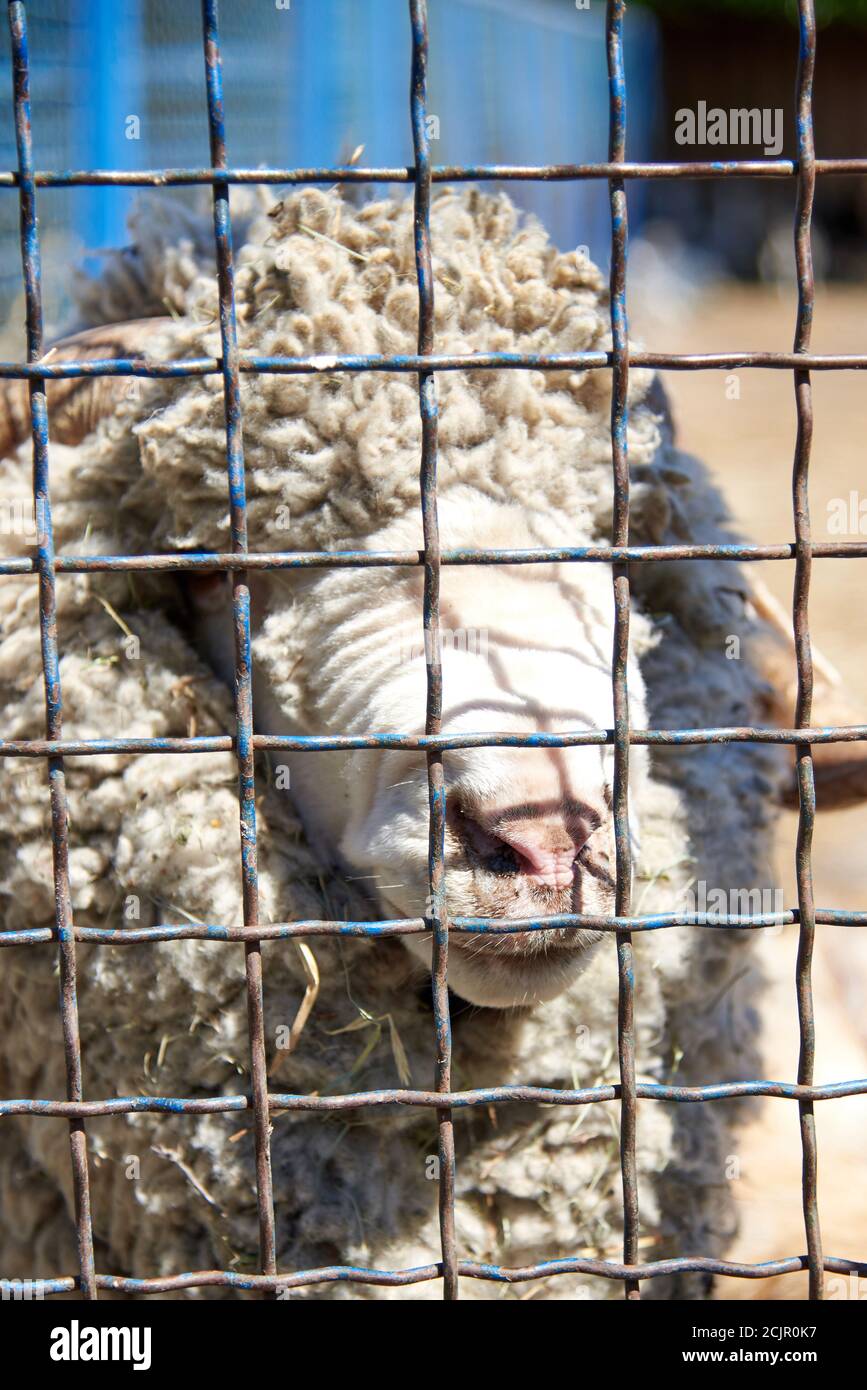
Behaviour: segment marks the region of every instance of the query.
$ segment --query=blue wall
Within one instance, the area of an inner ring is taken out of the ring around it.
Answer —
[[[291,0],[287,10],[275,0],[222,0],[221,13],[229,158],[236,166],[329,164],[342,162],[362,143],[366,164],[404,165],[413,160],[408,115],[409,31],[406,0]],[[187,0],[32,0],[28,7],[33,71],[33,125],[37,167],[158,167],[208,164],[199,4]],[[440,139],[432,146],[435,163],[552,163],[605,159],[607,146],[607,92],[603,0],[582,11],[568,0],[431,0],[430,111],[440,119]],[[585,244],[603,265],[608,259],[608,190],[600,183],[509,186],[516,199],[540,214],[561,247]],[[134,190],[85,189],[40,194],[41,221],[60,240],[67,229],[79,249],[119,244]],[[630,158],[651,157],[659,61],[657,32],[652,16],[632,5],[626,23]],[[0,159],[5,167],[15,166],[9,95],[0,102]],[[0,238],[15,236],[14,195],[0,200]],[[640,226],[644,189],[630,185],[632,228]],[[0,25],[0,58],[8,72],[8,34]],[[128,139],[129,116],[140,119],[140,139]],[[161,190],[145,196],[192,196]]]

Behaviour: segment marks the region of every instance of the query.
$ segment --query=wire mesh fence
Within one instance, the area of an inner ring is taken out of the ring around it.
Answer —
[[[44,740],[0,740],[0,755],[47,761],[53,838],[55,927],[0,932],[2,946],[58,945],[67,1100],[2,1100],[0,1114],[61,1117],[69,1122],[79,1273],[32,1281],[35,1296],[71,1292],[94,1300],[101,1288],[137,1296],[210,1286],[271,1292],[338,1281],[403,1286],[440,1279],[445,1299],[457,1298],[460,1277],[513,1283],[560,1274],[587,1274],[621,1282],[627,1299],[639,1298],[641,1281],[686,1271],[758,1280],[807,1269],[811,1298],[821,1298],[824,1272],[867,1274],[867,1264],[824,1254],[819,1224],[814,1102],[867,1093],[867,1079],[815,1086],[811,959],[817,923],[867,926],[867,913],[815,908],[810,849],[816,811],[812,745],[867,739],[867,726],[811,727],[812,665],[808,604],[812,558],[867,556],[867,542],[812,543],[807,499],[812,425],[811,371],[867,368],[867,355],[812,355],[810,337],[814,292],[810,221],[817,175],[867,174],[867,159],[820,160],[815,157],[811,100],[816,38],[813,0],[798,0],[797,160],[632,164],[626,161],[625,0],[608,0],[606,15],[610,137],[607,163],[553,166],[432,166],[427,130],[426,82],[428,47],[426,0],[409,0],[411,39],[410,111],[415,163],[409,168],[232,169],[227,158],[217,0],[201,0],[211,167],[206,169],[36,171],[30,121],[30,72],[25,5],[9,0],[18,170],[0,173],[0,186],[18,189],[27,335],[27,363],[0,363],[0,376],[29,382],[37,555],[0,559],[0,575],[32,574],[39,587],[46,723]],[[321,371],[416,373],[422,429],[420,491],[423,551],[249,553],[248,547],[240,373],[314,374]],[[222,377],[231,532],[229,553],[135,555],[54,555],[46,381],[89,376],[192,377],[218,374]],[[419,323],[415,356],[262,357],[239,349],[236,331],[230,184],[389,183],[412,185]],[[468,370],[609,370],[612,374],[611,438],[615,504],[612,545],[533,550],[441,550],[437,514],[437,371]],[[436,355],[430,211],[432,185],[442,181],[607,179],[611,214],[611,351],[567,354]],[[211,185],[220,314],[221,356],[160,362],[141,357],[59,362],[44,361],[37,187]],[[134,928],[75,927],[71,897],[64,757],[113,753],[176,755],[203,751],[234,751],[237,764],[242,849],[243,925],[184,923]],[[793,178],[798,192],[794,245],[799,294],[793,351],[674,355],[630,350],[626,314],[627,183],[631,178]],[[425,752],[429,795],[429,915],[409,920],[259,922],[254,757],[258,750],[394,749]],[[423,567],[427,695],[424,735],[279,736],[254,731],[249,570],[368,565]],[[443,564],[604,563],[612,568],[615,621],[612,660],[613,728],[538,734],[443,734],[438,587]],[[56,621],[55,576],[109,570],[219,571],[231,574],[234,618],[235,728],[222,735],[164,739],[64,739]],[[631,545],[627,389],[632,366],[674,370],[750,368],[793,371],[798,430],[792,484],[794,541],[770,545]],[[534,921],[449,917],[445,893],[445,750],[530,744],[549,748],[608,743],[614,747],[615,915],[568,914]],[[797,907],[771,915],[632,915],[628,777],[630,747],[740,742],[794,744],[798,771]],[[712,559],[759,561],[795,559],[793,619],[799,689],[794,728],[635,729],[630,726],[627,679],[631,564]],[[213,1269],[136,1279],[95,1270],[86,1130],[88,1116],[158,1112],[176,1115],[252,1112],[260,1251],[258,1274]],[[341,934],[376,937],[429,933],[433,940],[434,1090],[395,1089],[323,1096],[269,1092],[264,1031],[262,941]],[[270,1118],[279,1111],[338,1111],[394,1105],[433,1109],[438,1125],[441,1261],[412,1269],[382,1270],[344,1266],[279,1272],[270,1151]],[[618,965],[618,1083],[566,1090],[516,1085],[453,1092],[448,984],[449,931],[505,934],[557,927],[587,927],[614,935]],[[799,1110],[806,1254],[746,1265],[697,1255],[640,1263],[636,1122],[638,1099],[696,1104],[740,1096],[769,1096],[796,1101]],[[578,1107],[618,1099],[625,1240],[622,1262],[567,1256],[516,1269],[462,1260],[456,1247],[454,1111],[519,1101]],[[76,943],[127,944],[183,939],[244,944],[251,1083],[250,1093],[206,1098],[138,1096],[84,1099],[76,981]],[[683,925],[751,930],[783,923],[798,925],[797,998],[801,1047],[796,1083],[760,1080],[697,1086],[639,1083],[635,1066],[632,934]]]

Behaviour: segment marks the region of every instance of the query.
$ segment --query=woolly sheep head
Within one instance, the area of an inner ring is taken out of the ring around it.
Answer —
[[[442,757],[446,791],[445,898],[449,917],[531,920],[562,914],[610,915],[614,908],[613,749],[603,742],[569,747],[474,746],[447,750]],[[532,735],[609,729],[613,724],[610,661],[614,607],[608,568],[585,566],[580,577],[564,566],[446,566],[441,577],[443,730],[447,735]],[[427,674],[419,575],[393,572],[372,582],[342,573],[312,581],[291,612],[279,599],[254,648],[264,677],[271,678],[267,728],[297,728],[297,697],[274,679],[294,641],[302,653],[303,707],[317,732],[423,732]],[[366,750],[307,754],[293,760],[292,783],[313,844],[329,846],[333,859],[373,887],[383,916],[429,917],[428,846],[429,794],[425,754],[408,749]],[[457,994],[478,1005],[515,1008],[555,997],[581,973],[602,933],[584,928],[537,928],[498,934],[451,931],[448,981]],[[490,508],[481,500],[474,508],[464,503],[460,534],[492,540]],[[637,664],[630,668],[632,718],[643,723],[642,683]],[[409,952],[430,966],[431,937],[404,936]],[[632,749],[633,783],[643,775],[644,749]],[[515,544],[526,538],[516,525]]]
[[[325,368],[335,352],[412,352],[418,332],[411,203],[384,201],[353,210],[338,196],[305,189],[271,208],[238,253],[237,295],[240,342],[266,354],[317,354],[322,370],[312,377],[243,377],[243,414],[250,548],[420,547],[418,488],[420,433],[417,382],[405,374],[334,374]],[[608,373],[442,373],[439,382],[439,510],[443,545],[517,547],[591,540],[611,505]],[[447,752],[446,899],[450,916],[532,919],[559,913],[610,914],[613,908],[612,749],[600,744],[572,748],[477,746]],[[611,728],[612,589],[608,568],[563,566],[445,567],[442,576],[444,732],[525,734]],[[420,571],[365,570],[253,576],[256,722],[262,732],[410,732],[423,730],[426,682]],[[523,220],[509,200],[470,192],[439,194],[432,211],[437,287],[437,347],[443,351],[577,351],[604,347],[609,328],[601,276],[582,254],[557,252],[535,220]],[[146,402],[75,382],[52,383],[52,437],[89,449],[93,477],[128,478],[122,547],[226,549],[225,423],[219,378],[147,386]],[[424,754],[381,751],[292,757],[292,794],[316,853],[371,883],[384,913],[427,917],[428,795]],[[197,262],[197,239],[150,224],[142,232],[149,288],[139,320],[102,325],[56,346],[53,357],[149,354],[156,357],[217,352],[213,270]],[[515,1007],[555,996],[580,972],[599,933],[548,928],[508,934],[453,934],[449,978],[454,989],[476,1004]],[[231,684],[229,585],[191,582],[199,647]],[[652,415],[633,412],[631,458],[650,462],[659,437]],[[118,314],[117,285],[131,281],[122,256],[104,272],[107,319]],[[148,319],[168,268],[172,266],[174,321]],[[27,418],[21,389],[0,418],[13,442]],[[404,938],[411,952],[429,963],[430,935]],[[631,674],[633,698],[641,699],[638,667]]]
[[[417,550],[422,546],[418,478],[421,445],[417,380],[410,373],[332,372],[334,354],[415,352],[418,312],[410,203],[385,200],[353,209],[338,196],[307,189],[289,196],[251,227],[238,255],[237,298],[240,347],[264,356],[317,356],[321,370],[310,376],[244,374],[241,386],[250,550]],[[599,542],[611,533],[610,371],[463,371],[439,373],[439,523],[444,548],[536,548]],[[572,748],[473,746],[444,752],[446,904],[450,917],[532,920],[559,914],[610,915],[614,906],[613,753],[602,741]],[[612,728],[613,586],[607,565],[444,565],[441,578],[443,729],[446,734],[544,734]],[[308,569],[252,575],[256,724],[261,733],[422,733],[426,698],[421,570],[408,568]],[[111,550],[229,549],[225,426],[220,378],[147,382],[141,399],[122,378],[53,382],[49,388],[52,441],[77,446],[74,483],[54,511],[58,546],[80,548],[84,531]],[[432,209],[438,352],[601,352],[611,343],[603,278],[584,256],[553,249],[538,222],[522,221],[509,199],[472,192],[438,194]],[[429,916],[427,770],[423,753],[379,750],[293,754],[290,789],[316,855],[371,883],[383,915]],[[52,358],[207,356],[220,352],[213,269],[198,258],[197,239],[147,224],[146,291],[138,302],[123,253],[91,295],[91,318],[103,302],[105,322],[52,348]],[[548,928],[497,934],[452,933],[448,979],[456,991],[476,1004],[513,1008],[553,997],[582,971],[600,934],[590,929]],[[675,469],[664,406],[654,401],[649,373],[632,370],[629,391],[631,530],[637,539],[658,542],[692,535],[716,504],[697,464],[678,455]],[[229,585],[191,586],[199,645],[230,685],[233,679]],[[688,586],[665,580],[665,566],[642,567],[660,572],[658,599],[644,592],[646,607],[704,627],[718,602],[715,584],[692,569]],[[659,629],[632,611],[628,681],[633,726],[647,724],[639,662]],[[29,430],[26,383],[9,383],[0,391],[0,451],[8,452]],[[646,750],[630,748],[630,791],[646,776]],[[403,938],[412,954],[430,964],[430,934]],[[148,318],[168,297],[177,318]]]
[[[613,765],[610,746],[593,745],[561,748],[491,746],[448,750],[443,759],[446,791],[445,900],[450,918],[534,919],[566,913],[609,915],[614,908]],[[515,607],[533,591],[547,606],[524,633],[505,602],[481,652],[447,644],[443,646],[444,732],[519,735],[611,727],[611,691],[603,657],[590,634],[543,585],[526,582],[493,586]],[[428,908],[428,792],[426,763],[417,753],[390,751],[381,754],[359,753],[352,759],[348,822],[339,846],[343,857],[359,871],[374,875],[382,905],[399,916],[417,916]],[[547,928],[500,935],[451,932],[448,975],[453,990],[475,1004],[505,1007],[527,1005],[556,996],[580,973],[601,933],[580,929]],[[424,704],[424,665],[419,656],[404,671],[390,674],[384,691],[394,715],[389,727],[414,728]],[[430,966],[430,937],[404,937],[408,950]]]

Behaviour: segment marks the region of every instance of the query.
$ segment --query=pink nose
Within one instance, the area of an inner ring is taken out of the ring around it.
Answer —
[[[538,883],[558,889],[570,888],[573,880],[575,858],[581,846],[581,840],[576,842],[562,823],[545,819],[497,827],[497,836],[515,852],[521,872]]]

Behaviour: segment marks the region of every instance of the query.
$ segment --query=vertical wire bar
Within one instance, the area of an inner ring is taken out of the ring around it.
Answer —
[[[43,326],[40,247],[36,211],[31,122],[29,60],[25,6],[17,0],[11,0],[8,12],[12,49],[14,104],[19,181],[20,235],[26,306],[27,361],[36,363],[43,355]],[[33,498],[38,537],[38,571],[41,651],[45,697],[47,738],[53,741],[62,738],[62,697],[58,655],[54,541],[50,504],[49,432],[45,382],[31,380],[29,387],[33,457]],[[58,756],[48,759],[52,835],[55,918],[60,960],[60,1002],[64,1045],[67,1100],[79,1102],[84,1098],[77,995],[77,968],[69,872],[68,809],[63,758]],[[82,1298],[97,1299],[86,1133],[83,1119],[72,1119],[69,1128],[76,1231]]]
[[[611,226],[610,306],[613,356],[611,422],[614,499],[613,545],[628,545],[630,494],[627,436],[628,414],[628,328],[626,307],[627,203],[623,177],[609,179]],[[629,750],[628,658],[630,609],[630,586],[627,564],[612,565],[615,618],[612,660],[614,736],[613,808],[616,858],[615,915],[629,916],[631,895],[632,865],[628,802]],[[635,1074],[633,946],[630,931],[616,932],[618,972],[618,1054],[621,1090],[620,1157],[624,1207],[624,1264],[635,1264],[638,1258],[639,1211],[636,1154],[637,1100]],[[625,0],[606,0],[606,40],[609,82],[609,159],[612,163],[625,161],[626,125],[626,95],[622,33]],[[625,1280],[625,1297],[630,1300],[641,1298],[638,1280]]]
[[[796,94],[798,153],[797,200],[795,227],[795,249],[798,285],[798,305],[794,352],[809,352],[815,294],[812,259],[811,231],[815,181],[815,158],[812,107],[812,88],[815,63],[816,32],[813,0],[799,0],[799,51]],[[797,668],[796,728],[809,727],[812,715],[813,669],[808,610],[811,573],[811,527],[809,505],[809,472],[813,427],[811,376],[809,370],[795,368],[794,378],[797,415],[797,434],[792,483],[796,554],[793,600],[793,620]],[[811,854],[816,805],[813,760],[810,743],[796,744],[799,808],[796,856],[797,889],[800,920],[796,975],[800,1038],[798,1080],[803,1086],[814,1083],[815,1034],[811,971],[815,934],[815,914]],[[802,1154],[802,1199],[809,1260],[809,1295],[812,1300],[822,1298],[824,1273],[817,1195],[818,1161],[813,1101],[799,1101]]]
[[[54,585],[54,540],[49,490],[49,416],[43,382],[31,381],[29,392],[33,446],[33,506],[38,529],[39,621],[46,714],[46,734],[51,739],[63,737],[63,705],[57,647],[57,597]],[[39,361],[43,351],[42,287],[31,125],[31,81],[25,7],[14,0],[8,8],[13,56],[15,122],[21,215],[21,254],[24,273],[28,361]],[[83,1099],[81,1043],[78,1026],[78,996],[71,893],[69,889],[69,829],[67,795],[63,758],[49,758],[49,778],[54,876],[54,919],[60,951],[60,999],[68,1101]],[[75,1224],[82,1297],[93,1301],[97,1296],[93,1259],[93,1233],[88,1165],[88,1138],[82,1120],[69,1120],[69,1148],[71,1152],[75,1210]]]
[[[213,190],[214,225],[220,308],[220,323],[232,547],[233,553],[247,553],[247,519],[231,224],[228,182],[216,181]],[[232,586],[234,625],[234,685],[240,818],[244,926],[257,926],[259,921],[252,682],[250,619],[250,595],[247,570],[233,571]],[[251,1058],[257,1198],[261,1266],[264,1274],[276,1274],[276,1248],[264,1020],[262,949],[260,941],[245,942],[246,995]],[[227,169],[217,0],[202,0],[203,34],[211,161],[214,170]]]
[[[437,398],[434,372],[429,370],[418,372],[422,435],[420,483],[424,549],[424,623],[427,691],[425,732],[431,735],[441,732],[442,684],[439,606],[440,578],[440,545],[437,502]],[[426,0],[410,0],[412,51],[410,101],[415,165],[414,210],[415,255],[419,301],[418,353],[429,354],[433,351],[435,317],[430,232],[431,166],[426,122],[428,38]],[[429,853],[430,915],[433,930],[432,983],[436,1038],[435,1090],[448,1092],[451,1087],[451,1029],[447,979],[448,937],[444,860],[445,794],[442,752],[429,751],[426,756],[429,797]],[[445,1106],[437,1110],[439,1167],[439,1214],[445,1300],[458,1299],[458,1285],[455,1222],[455,1156],[452,1110]]]

